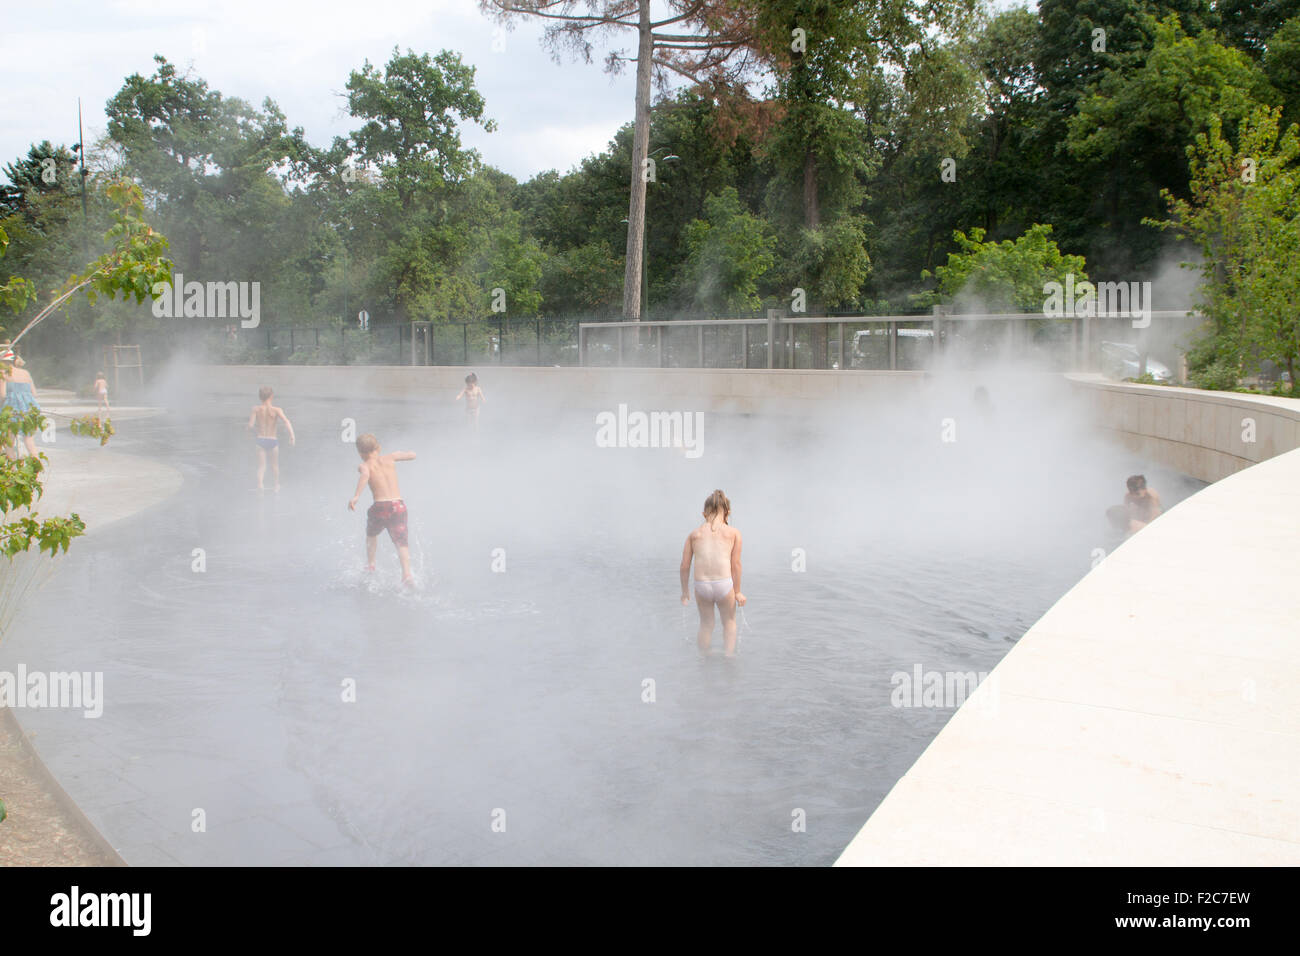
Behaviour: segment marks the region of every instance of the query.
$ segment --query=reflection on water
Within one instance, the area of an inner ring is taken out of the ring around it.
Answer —
[[[920,665],[929,670],[986,671],[1090,565],[1094,547],[1110,548],[1102,513],[1122,495],[1123,476],[1140,465],[1060,421],[973,426],[955,446],[939,441],[939,408],[827,425],[817,436],[789,423],[711,416],[706,455],[694,462],[668,451],[595,448],[589,416],[577,414],[541,426],[485,418],[480,441],[409,406],[290,405],[300,443],[282,452],[283,493],[258,495],[239,407],[190,409],[123,429],[118,450],[168,456],[188,479],[178,498],[76,546],[52,582],[23,613],[0,661],[50,669],[104,670],[107,706],[97,722],[50,710],[19,715],[61,782],[131,863],[830,863],[952,713],[890,706],[891,674]],[[705,496],[716,486],[728,490],[745,540],[744,590],[750,598],[736,661],[694,651],[695,615],[678,604],[677,559]],[[358,459],[337,428],[343,415],[420,458],[398,467],[409,512],[416,590],[402,589],[392,544],[381,539],[377,572],[363,572],[363,507],[347,511]],[[1150,468],[1151,481],[1171,505],[1195,486]],[[791,829],[798,810],[807,816],[806,833]]]

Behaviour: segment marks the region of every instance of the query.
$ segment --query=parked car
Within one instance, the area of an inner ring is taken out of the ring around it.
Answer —
[[[1138,378],[1142,373],[1140,366],[1141,355],[1137,346],[1129,343],[1103,341],[1100,346],[1102,371],[1109,376],[1118,379]],[[1173,376],[1169,368],[1162,363],[1148,356],[1146,362],[1146,372],[1159,382],[1173,382]]]
[[[855,331],[852,341],[852,361],[854,367],[879,368],[887,367],[889,327],[881,323],[869,329]],[[898,328],[898,356],[900,367],[910,367],[924,360],[933,349],[934,328]]]

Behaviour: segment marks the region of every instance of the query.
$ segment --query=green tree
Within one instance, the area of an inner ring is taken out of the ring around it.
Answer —
[[[782,0],[765,5],[758,21],[758,48],[774,72],[773,95],[784,113],[764,148],[775,172],[768,191],[773,220],[799,234],[779,272],[794,287],[805,289],[822,308],[857,302],[871,266],[866,244],[868,221],[861,211],[868,180],[881,160],[875,133],[886,111],[880,107],[893,99],[912,122],[912,140],[964,154],[964,122],[952,122],[955,113],[964,119],[974,92],[974,75],[943,41],[963,36],[974,21],[975,0],[947,0],[919,5],[866,0],[830,4],[819,0]],[[826,367],[826,327],[813,325],[813,367]]]
[[[1144,216],[1151,215],[1161,187],[1180,192],[1186,189],[1185,165],[1179,152],[1187,140],[1172,143],[1161,134],[1152,145],[1166,154],[1164,164],[1155,168],[1145,158],[1148,151],[1144,143],[1135,163],[1131,154],[1116,149],[1105,155],[1072,153],[1069,125],[1083,101],[1108,83],[1131,76],[1141,68],[1155,45],[1158,24],[1173,13],[1187,36],[1195,37],[1218,21],[1209,0],[1040,0],[1037,50],[1034,60],[1042,92],[1040,116],[1034,126],[1030,148],[1037,187],[1030,196],[1032,221],[1053,223],[1061,244],[1085,255],[1095,271],[1103,275],[1130,275],[1151,265],[1161,251],[1161,236],[1141,224]]]
[[[1270,36],[1267,49],[1262,57],[1261,65],[1269,81],[1281,97],[1284,108],[1282,123],[1284,128],[1294,123],[1300,123],[1300,14],[1287,21]]]
[[[170,262],[165,258],[166,240],[143,221],[143,197],[138,187],[119,182],[110,188],[110,195],[117,204],[116,221],[106,238],[112,244],[109,252],[90,263],[83,274],[69,277],[62,292],[23,327],[13,341],[64,305],[73,296],[83,290],[93,304],[100,295],[132,297],[142,301],[150,296],[153,283],[170,276]],[[48,459],[42,454],[18,458],[0,454],[0,554],[7,560],[36,546],[39,552],[48,552],[51,556],[67,550],[72,539],[84,533],[85,525],[78,516],[43,518],[34,509],[43,494],[43,476]],[[38,408],[19,416],[7,408],[0,410],[0,447],[10,448],[21,435],[39,431],[44,425],[44,416]],[[10,279],[3,301],[17,312],[34,296],[30,286]],[[112,433],[111,422],[95,420],[73,422],[72,432],[97,437],[104,443]],[[4,254],[8,239],[0,229],[0,257]]]
[[[480,0],[480,8],[505,24],[530,16],[544,20],[545,40],[558,60],[560,51],[567,49],[590,63],[595,40],[616,36],[636,39],[635,57],[622,50],[611,50],[606,57],[606,69],[615,73],[627,62],[637,63],[630,163],[624,170],[625,181],[630,181],[627,218],[623,316],[628,320],[639,320],[643,314],[641,288],[644,248],[652,82],[657,78],[662,89],[670,72],[699,83],[711,78],[727,80],[744,75],[748,67],[747,42],[751,38],[755,4],[744,0],[665,0],[661,11],[652,11],[652,0]],[[654,12],[665,14],[656,21]]]
[[[765,222],[744,209],[734,188],[728,186],[719,194],[710,196],[705,200],[706,216],[688,225],[685,236],[687,253],[686,278],[696,289],[695,305],[717,312],[733,313],[756,310],[762,302],[758,294],[758,283],[774,263],[775,237],[768,234]]]
[[[1300,0],[1217,0],[1215,7],[1224,34],[1232,44],[1257,58],[1272,46],[1273,36],[1283,23],[1300,15]]]
[[[1182,152],[1195,135],[1207,130],[1211,119],[1216,117],[1230,129],[1262,102],[1271,105],[1276,96],[1262,70],[1240,51],[1220,43],[1212,31],[1202,31],[1193,37],[1185,34],[1174,16],[1157,25],[1154,46],[1142,64],[1131,71],[1107,73],[1080,103],[1078,112],[1069,122],[1068,148],[1078,157],[1105,161],[1117,154],[1143,157],[1153,181],[1163,166],[1181,166]]]
[[[1042,311],[1048,282],[1064,282],[1068,274],[1073,274],[1076,281],[1086,281],[1085,260],[1080,256],[1063,254],[1051,237],[1052,226],[1044,224],[1036,224],[1015,240],[985,242],[983,229],[973,228],[968,235],[959,231],[954,235],[959,251],[949,255],[947,265],[937,266],[933,273],[925,272],[924,277],[937,279],[937,291],[943,301],[959,309],[974,306],[992,311]]]
[[[1267,358],[1287,367],[1294,383],[1300,347],[1300,312],[1294,307],[1300,292],[1300,279],[1294,266],[1300,249],[1300,128],[1292,126],[1280,132],[1280,108],[1260,107],[1242,123],[1234,146],[1217,120],[1188,147],[1192,187],[1187,200],[1165,192],[1171,218],[1153,223],[1194,241],[1203,255],[1200,309],[1209,318],[1209,332],[1188,358],[1194,378],[1221,378],[1216,369],[1230,369],[1237,379],[1258,368],[1259,361]]]
[[[0,218],[19,213],[31,220],[36,219],[31,206],[40,197],[56,194],[69,195],[69,186],[73,181],[76,162],[74,155],[64,146],[55,147],[48,140],[30,147],[27,156],[6,165],[3,171],[12,186],[0,191]]]
[[[877,120],[881,170],[869,185],[867,217],[875,226],[868,234],[872,271],[868,290],[875,296],[892,298],[899,309],[922,269],[931,269],[948,248],[954,231],[978,225],[992,238],[1011,238],[1042,218],[1037,206],[1044,191],[1042,153],[1034,135],[1044,116],[1034,59],[1039,27],[1037,18],[1026,9],[1015,9],[994,14],[970,37],[951,42],[944,56],[950,70],[959,62],[975,76],[975,101],[950,95],[950,106],[944,112],[948,132],[933,129],[932,113],[917,96],[907,96],[897,83],[883,85],[880,102],[872,108]]]
[[[347,82],[349,109],[363,124],[324,157],[327,166],[353,156],[361,168],[375,172],[376,182],[358,187],[354,210],[367,223],[361,233],[376,251],[368,292],[385,303],[400,319],[444,319],[481,314],[487,309],[490,291],[482,286],[482,272],[489,245],[510,246],[519,221],[509,210],[509,189],[503,191],[481,164],[477,152],[462,145],[459,122],[472,120],[491,132],[496,124],[485,116],[486,105],[474,85],[475,70],[449,50],[432,55],[394,52],[382,70],[367,62]],[[532,289],[514,288],[515,301],[528,301]]]
[[[623,271],[621,257],[615,256],[607,242],[594,241],[548,255],[543,262],[543,272],[539,285],[547,315],[579,315],[591,320],[615,319],[621,312]]]
[[[179,268],[194,275],[213,269],[225,275],[254,275],[265,253],[262,243],[246,241],[250,233],[272,236],[276,219],[288,202],[274,172],[279,165],[301,153],[301,130],[288,131],[285,119],[273,102],[266,100],[261,110],[209,88],[206,81],[177,73],[176,67],[159,54],[155,73],[147,78],[133,73],[106,106],[108,138],[122,156],[122,171],[136,179],[160,212],[160,228],[172,238]]]

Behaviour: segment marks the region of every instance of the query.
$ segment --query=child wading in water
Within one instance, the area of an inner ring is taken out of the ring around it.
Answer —
[[[108,400],[108,388],[106,379],[104,373],[99,371],[93,385],[93,390],[97,400],[97,413],[102,412],[106,413],[110,411]]]
[[[278,426],[281,419],[287,428],[291,445],[296,444],[293,428],[283,409],[271,404],[273,390],[268,386],[264,386],[259,389],[260,405],[254,406],[247,426],[250,430],[256,427],[255,441],[258,447],[258,458],[257,481],[258,491],[263,490],[263,483],[269,455],[272,468],[276,493],[280,490],[278,459]]]
[[[729,525],[730,503],[723,491],[715,490],[705,501],[703,512],[704,523],[689,534],[685,542],[680,569],[683,605],[689,604],[688,582],[693,560],[695,565],[695,594],[700,620],[697,642],[701,652],[709,651],[714,623],[714,607],[719,608],[722,616],[725,656],[734,657],[736,647],[736,606],[746,604],[746,598],[740,591],[742,538],[740,532]]]
[[[475,373],[471,373],[465,377],[465,386],[456,397],[457,402],[464,396],[466,402],[467,422],[477,428],[478,422],[479,408],[485,401],[484,393],[478,385],[478,380]]]
[[[403,574],[403,585],[412,585],[414,581],[410,566],[408,539],[408,519],[406,507],[402,500],[395,467],[396,462],[414,460],[416,456],[413,452],[400,451],[385,455],[380,455],[380,445],[373,434],[364,434],[356,439],[356,448],[363,462],[358,469],[360,476],[354,495],[347,505],[353,511],[363,490],[368,482],[374,502],[367,512],[366,541],[368,571],[374,571],[378,537],[382,531],[387,530],[398,552]]]

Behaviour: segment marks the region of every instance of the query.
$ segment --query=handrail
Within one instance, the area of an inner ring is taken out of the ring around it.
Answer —
[[[785,324],[893,323],[900,322],[930,323],[934,321],[973,321],[1040,320],[1066,322],[1085,316],[1052,315],[1042,312],[1020,313],[937,313],[878,315],[776,316],[775,321]],[[718,318],[714,319],[648,319],[613,322],[579,322],[579,329],[651,328],[657,327],[765,325],[770,321],[766,318],[741,319]],[[1186,310],[1153,310],[1150,314],[1152,318],[1185,318],[1193,313]],[[1132,316],[1132,312],[1089,316],[1089,318],[1123,318]]]

